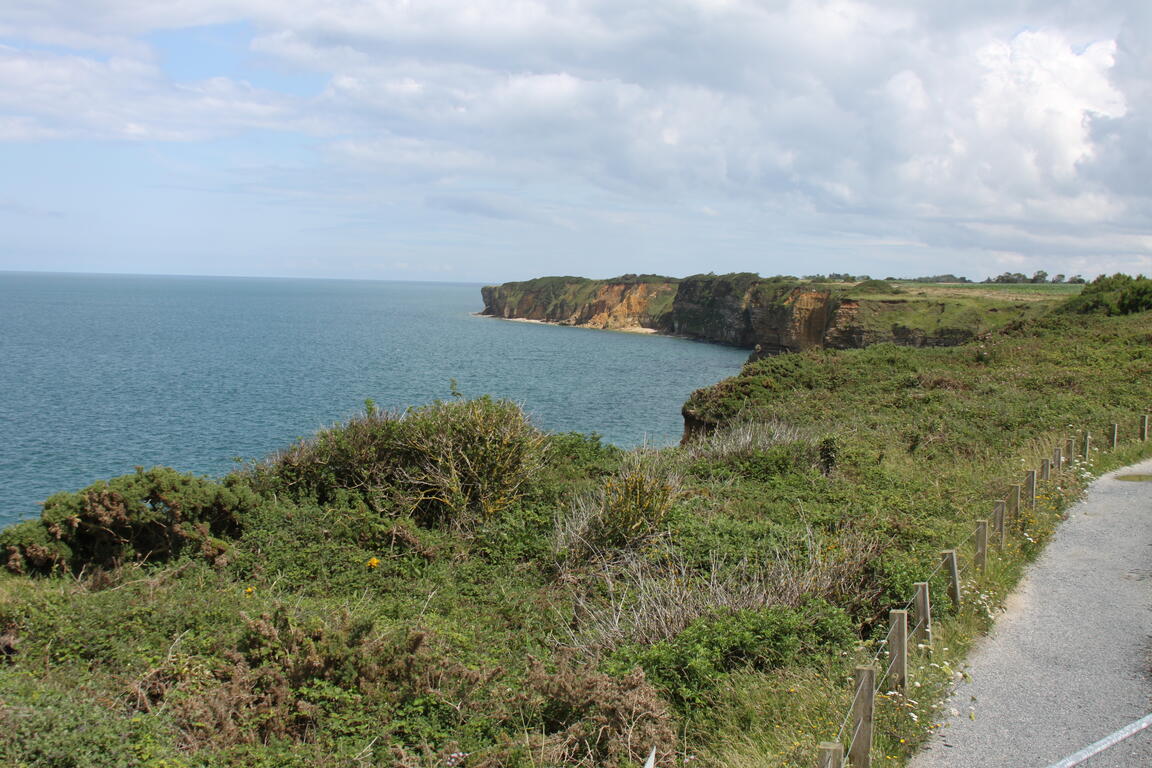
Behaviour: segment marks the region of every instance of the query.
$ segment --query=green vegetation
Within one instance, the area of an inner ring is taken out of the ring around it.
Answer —
[[[1110,276],[1102,275],[1086,286],[1081,294],[1065,306],[1066,311],[1080,313],[1097,313],[1109,315],[1123,315],[1146,311],[1152,308],[1152,279],[1139,275],[1134,278],[1124,274],[1117,274]]]
[[[813,350],[754,361],[736,377],[693,394],[685,414],[707,434],[683,447],[625,452],[583,434],[544,435],[507,401],[454,398],[402,413],[365,412],[216,482],[157,467],[51,498],[40,521],[15,525],[0,536],[8,570],[0,582],[0,762],[22,768],[292,766],[623,766],[640,764],[655,745],[659,764],[810,766],[817,742],[834,738],[848,704],[851,667],[874,656],[889,608],[907,603],[913,582],[928,580],[941,616],[934,657],[912,667],[922,695],[881,701],[877,748],[897,765],[929,731],[958,654],[989,624],[999,602],[1092,473],[1140,457],[1150,444],[1133,443],[1135,416],[1152,407],[1152,312],[1111,315],[1110,308],[1137,306],[1144,282],[1112,279],[1084,291],[1088,299],[955,347],[923,349],[881,344],[858,350]],[[1127,442],[1117,453],[1098,451],[1041,487],[1038,507],[1014,519],[1008,546],[959,609],[950,604],[937,566],[939,549],[960,546],[1007,486],[1071,430],[1089,429],[1098,435],[1117,421]],[[927,287],[908,283],[903,299]]]

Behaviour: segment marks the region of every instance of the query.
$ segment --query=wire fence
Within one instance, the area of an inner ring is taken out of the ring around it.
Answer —
[[[855,692],[834,739],[820,744],[817,764],[821,768],[871,768],[875,701],[889,681],[892,692],[902,694],[908,685],[907,657],[919,647],[931,648],[932,623],[930,585],[937,575],[945,571],[949,595],[956,609],[960,608],[964,592],[963,576],[977,583],[986,571],[989,548],[989,521],[981,520],[957,548],[943,551],[936,567],[917,586],[917,594],[901,608],[891,610],[888,632],[868,662],[857,667]],[[1061,473],[1080,458],[1088,461],[1092,450],[1103,449],[1093,445],[1091,433],[1086,430],[1059,441],[1048,458],[1041,460],[1040,470],[1026,470],[1023,483],[1010,485],[1005,499],[997,501],[991,532],[1002,547],[1008,532],[1019,520],[1022,509],[1035,509],[1039,482],[1053,480],[1051,472]],[[1120,426],[1112,424],[1102,448],[1116,450],[1120,443]],[[1149,415],[1142,415],[1133,440],[1143,442],[1149,438]],[[876,675],[877,664],[885,653],[891,659],[882,674]],[[1095,754],[1117,743],[1118,739],[1106,744],[1104,739],[1086,750],[1096,749]],[[958,555],[974,543],[975,551],[962,563]],[[907,625],[910,610],[917,615],[910,630]],[[926,636],[926,642],[909,644],[909,639]],[[1150,714],[1139,730],[1152,723]],[[900,669],[900,679],[894,679],[892,673]],[[1061,762],[1060,767],[1079,764]]]

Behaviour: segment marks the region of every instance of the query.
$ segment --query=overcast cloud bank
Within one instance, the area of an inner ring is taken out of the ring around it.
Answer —
[[[628,271],[868,272],[879,276],[953,272],[977,278],[1005,271],[1082,273],[1151,271],[1152,13],[1145,2],[746,2],[739,0],[602,1],[198,0],[170,4],[124,0],[7,0],[0,13],[0,158],[23,158],[0,185],[0,226],[13,233],[0,267],[489,280],[562,272],[603,276]]]

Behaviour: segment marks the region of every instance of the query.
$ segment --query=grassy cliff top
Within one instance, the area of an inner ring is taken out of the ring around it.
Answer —
[[[804,278],[789,275],[765,276],[744,271],[743,273],[702,273],[681,278],[652,274],[626,274],[610,278],[597,279],[575,276],[544,276],[527,280],[502,283],[507,287],[515,286],[526,289],[545,289],[574,284],[592,283],[603,284],[679,283],[686,281],[708,282],[721,281],[746,285],[761,283],[805,285],[838,292],[900,296],[908,294],[933,297],[983,296],[989,298],[1027,301],[1066,298],[1080,293],[1084,285],[1071,283],[931,283],[907,280],[880,280],[846,281]],[[886,295],[884,286],[892,288]]]

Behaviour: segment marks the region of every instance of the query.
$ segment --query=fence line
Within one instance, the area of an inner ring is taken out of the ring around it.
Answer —
[[[961,547],[942,551],[938,564],[925,580],[915,584],[916,593],[902,609],[889,610],[889,631],[868,664],[855,667],[855,693],[834,740],[818,744],[818,768],[871,768],[875,698],[899,662],[903,674],[893,689],[903,692],[908,684],[908,640],[917,641],[920,647],[931,649],[932,633],[930,582],[942,569],[947,569],[948,592],[956,611],[962,606],[963,592],[960,577],[966,570],[976,581],[984,576],[987,569],[989,521],[980,520],[972,534],[965,538]],[[1052,481],[1052,472],[1061,473],[1081,454],[1086,462],[1094,448],[1090,432],[1082,430],[1082,443],[1072,436],[1058,442],[1052,452],[1052,459],[1042,458],[1039,470],[1027,469],[1022,483],[1010,485],[1007,498],[995,502],[992,524],[998,543],[998,551],[1004,549],[1009,521],[1019,521],[1022,507],[1034,510],[1037,499],[1037,480]],[[1054,765],[1049,768],[1070,768],[1152,724],[1152,714]],[[975,548],[971,570],[958,562],[958,550],[973,541]],[[1149,415],[1141,415],[1135,439],[1140,442],[1148,441]],[[886,650],[893,659],[883,673],[877,676],[875,664]],[[1111,424],[1110,449],[1115,450],[1119,444],[1119,424]],[[909,630],[907,620],[909,608],[915,608],[916,622]],[[846,746],[843,738],[850,722],[854,723],[851,737]],[[897,622],[903,622],[903,631],[897,631]],[[894,634],[901,638],[894,643]]]

